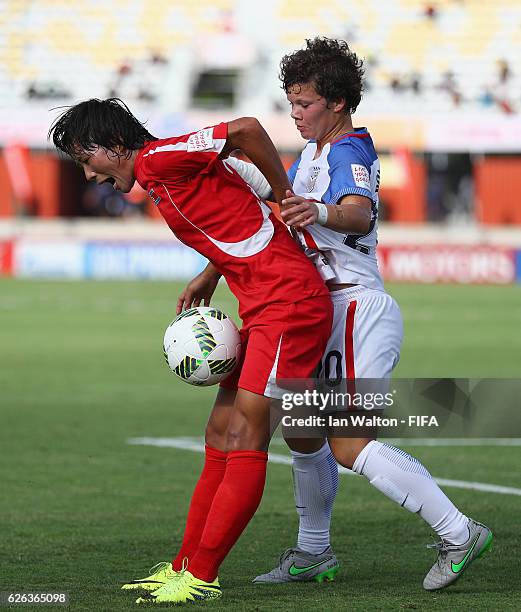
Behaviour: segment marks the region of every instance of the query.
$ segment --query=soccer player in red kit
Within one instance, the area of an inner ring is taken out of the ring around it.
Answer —
[[[207,258],[224,277],[238,300],[243,348],[240,366],[232,379],[220,388],[213,408],[214,426],[226,428],[225,445],[212,447],[212,432],[207,430],[205,466],[192,497],[182,548],[171,571],[172,577],[159,590],[139,598],[138,602],[177,603],[221,597],[221,591],[217,576],[218,568],[256,511],[263,492],[270,432],[269,423],[270,398],[281,398],[282,390],[276,383],[282,379],[310,377],[319,361],[331,331],[332,307],[328,292],[318,272],[293,241],[284,224],[278,220],[232,167],[222,162],[233,149],[242,149],[267,178],[279,204],[290,186],[285,172],[271,140],[256,119],[242,118],[178,137],[163,139],[154,138],[119,99],[100,100],[92,99],[71,107],[55,121],[49,133],[56,147],[73,158],[83,167],[86,178],[100,184],[108,181],[118,190],[128,193],[136,180],[146,190],[177,237]]]

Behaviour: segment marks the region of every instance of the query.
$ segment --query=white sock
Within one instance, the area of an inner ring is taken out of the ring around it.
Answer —
[[[467,526],[468,518],[459,511],[438,486],[426,468],[416,459],[404,451],[377,441],[372,441],[363,449],[354,462],[353,471],[366,477],[369,482],[389,498],[412,512],[418,513],[434,530],[441,538],[453,544],[459,545],[467,541],[469,534]]]
[[[300,519],[297,546],[301,549],[313,554],[322,553],[330,544],[330,528],[332,508],[338,486],[338,466],[326,440],[323,447],[315,453],[305,454],[291,451],[293,459],[293,473],[295,502]]]

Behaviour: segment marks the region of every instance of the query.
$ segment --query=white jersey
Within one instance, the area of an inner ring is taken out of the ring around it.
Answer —
[[[370,230],[365,236],[343,234],[316,224],[307,227],[298,237],[303,241],[306,253],[314,262],[324,279],[340,283],[350,283],[358,286],[330,292],[334,310],[332,332],[322,359],[318,376],[337,383],[343,379],[381,379],[384,387],[399,359],[403,330],[400,310],[393,298],[385,293],[376,260],[379,165],[371,140],[366,130],[358,130],[324,148],[320,157],[313,160],[316,149],[315,143],[309,142],[301,156],[288,172],[296,194],[335,205],[344,195],[359,194],[371,198],[373,211]],[[268,198],[272,189],[257,167],[230,157],[225,163],[236,170],[261,198]]]
[[[372,216],[369,231],[364,235],[342,233],[316,224],[308,226],[302,231],[297,233],[307,255],[311,257],[325,280],[330,280],[335,283],[347,283],[360,285],[373,289],[383,289],[383,282],[378,268],[376,255],[377,237],[378,195],[380,176],[379,161],[371,138],[366,128],[359,128],[353,132],[342,136],[324,147],[319,157],[315,158],[317,146],[315,141],[309,141],[299,157],[289,170],[288,175],[295,194],[331,205],[335,205],[346,195],[357,194],[369,198],[372,203]]]

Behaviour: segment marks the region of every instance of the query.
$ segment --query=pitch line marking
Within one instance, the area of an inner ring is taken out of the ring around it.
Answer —
[[[200,453],[204,453],[204,442],[199,438],[186,437],[170,438],[143,437],[139,438],[130,438],[126,440],[128,444],[133,445],[152,446],[166,448],[174,448],[182,450],[187,450]],[[514,495],[521,496],[521,489],[517,488],[485,483],[449,479],[433,477],[438,484],[443,486],[509,495]],[[291,457],[274,453],[269,453],[269,462],[277,464],[292,465]],[[349,469],[339,466],[339,473],[352,476],[357,475]]]

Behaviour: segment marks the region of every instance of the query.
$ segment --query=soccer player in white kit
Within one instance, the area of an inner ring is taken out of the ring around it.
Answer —
[[[321,376],[332,379],[371,379],[388,380],[399,359],[403,331],[400,310],[393,298],[385,292],[376,259],[379,175],[379,161],[367,128],[353,128],[351,116],[361,100],[363,64],[343,41],[318,38],[307,41],[306,48],[284,57],[281,63],[281,80],[291,106],[291,115],[300,133],[309,142],[288,172],[294,190],[283,203],[283,218],[297,233],[301,244],[320,270],[330,289],[334,308],[333,330],[322,361]],[[428,591],[443,588],[458,579],[471,562],[490,547],[493,535],[488,528],[462,514],[441,490],[425,467],[416,459],[398,448],[367,438],[331,438],[317,449],[305,440],[291,440],[296,504],[300,519],[297,546],[284,552],[277,567],[269,573],[257,577],[254,581],[272,583],[332,579],[339,567],[331,548],[329,534],[332,506],[336,494],[338,475],[336,461],[368,479],[371,484],[390,499],[424,519],[440,537],[437,560],[424,579],[423,585]],[[351,232],[345,232],[347,218]]]

